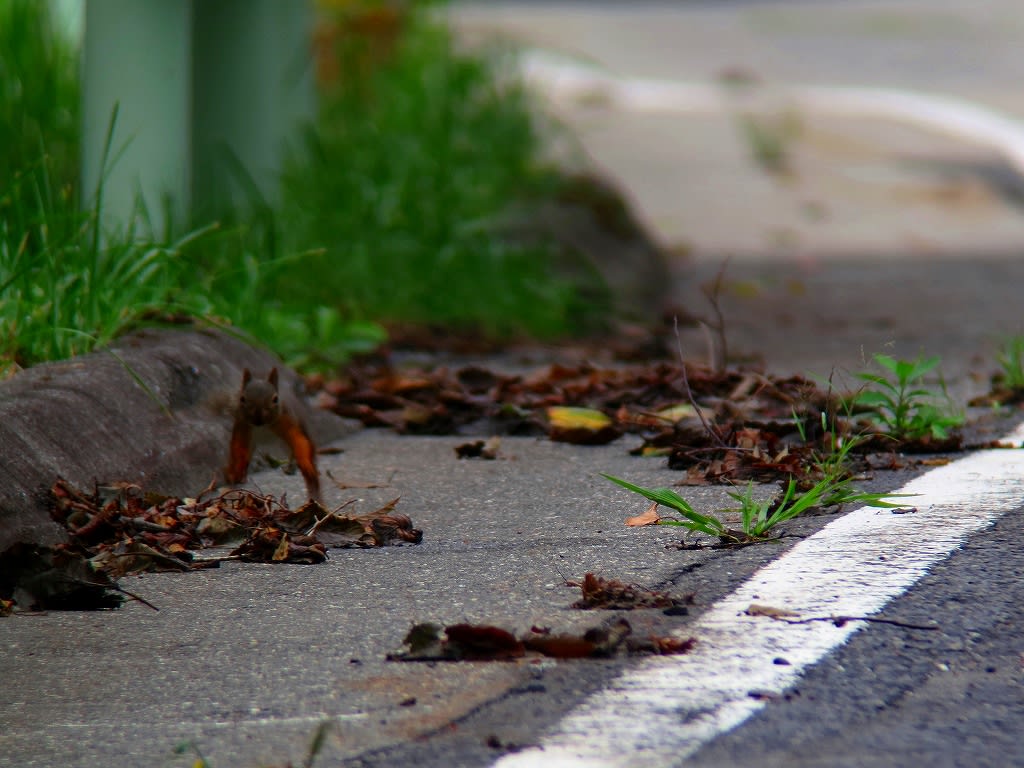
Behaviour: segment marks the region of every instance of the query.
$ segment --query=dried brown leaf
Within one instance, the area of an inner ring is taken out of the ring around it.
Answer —
[[[652,525],[657,525],[661,518],[657,511],[658,504],[654,501],[643,514],[625,519],[625,526],[636,527]]]

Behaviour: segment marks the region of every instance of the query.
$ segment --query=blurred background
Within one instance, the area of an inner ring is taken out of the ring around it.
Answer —
[[[1024,219],[1019,215],[1020,169],[1007,162],[1010,140],[998,147],[983,126],[961,127],[978,105],[1019,119],[1024,113],[1024,95],[1017,86],[1024,72],[1019,50],[1024,33],[1024,13],[1011,1],[825,0],[724,0],[717,2],[563,3],[456,3],[451,7],[458,30],[473,34],[497,34],[562,56],[561,64],[587,64],[639,87],[651,80],[732,84],[736,98],[712,110],[693,95],[658,109],[601,104],[599,98],[562,99],[556,107],[595,159],[634,192],[648,223],[668,242],[738,254],[773,250],[822,254],[853,250],[931,252],[964,249],[1016,249],[1022,242]],[[814,105],[800,97],[800,86],[889,90],[837,114],[838,106],[820,95]],[[961,110],[938,115],[925,98],[962,100]],[[895,91],[903,91],[904,105],[885,103]],[[759,91],[755,110],[746,96]]]
[[[1014,312],[1023,229],[1023,15],[1014,0],[740,0],[653,2],[407,2],[379,0],[144,2],[137,0],[6,0],[0,8],[1,145],[0,358],[8,369],[91,349],[140,322],[193,316],[250,334],[306,370],[329,369],[389,341],[488,351],[514,342],[623,339],[643,355],[667,317],[681,320],[687,352],[713,360],[706,324],[728,322],[731,356],[780,368],[851,366],[877,351],[948,353],[965,373],[1004,335],[1021,331]]]

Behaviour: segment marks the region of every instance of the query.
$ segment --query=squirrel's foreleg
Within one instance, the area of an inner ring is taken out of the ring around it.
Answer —
[[[230,485],[245,482],[252,455],[252,427],[246,420],[236,420],[232,432],[230,441],[228,463],[224,470],[226,480]]]
[[[308,497],[321,503],[319,473],[316,464],[316,448],[300,423],[287,415],[283,414],[271,427],[273,432],[290,447],[295,461],[305,480]]]

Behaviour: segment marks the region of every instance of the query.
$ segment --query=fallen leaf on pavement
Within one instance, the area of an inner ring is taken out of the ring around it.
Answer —
[[[546,414],[549,424],[549,438],[554,441],[588,445],[598,445],[610,442],[621,436],[621,432],[615,425],[611,418],[599,410],[586,408],[556,406],[547,408]]]
[[[640,515],[628,518],[624,521],[626,526],[636,527],[652,525],[657,525],[662,517],[657,513],[658,504],[655,502],[649,506],[645,512]]]
[[[581,599],[572,604],[573,608],[588,610],[594,609],[617,610],[630,610],[636,608],[669,608],[682,604],[666,593],[597,576],[588,572],[580,582],[572,581],[566,582],[568,586],[580,587],[582,595]]]
[[[119,587],[111,577],[96,568],[84,556],[65,545],[50,547],[27,543],[17,542],[0,554],[0,600],[9,607],[25,611],[66,610],[99,610],[120,607],[125,594],[156,610],[155,606]]]
[[[587,630],[582,635],[566,634],[551,634],[545,631],[538,633],[534,629],[522,639],[527,649],[555,658],[577,658],[606,657],[614,655],[632,631],[629,622],[622,618],[613,618]]]
[[[495,437],[486,441],[481,440],[460,444],[454,448],[457,458],[462,459],[480,458],[486,460],[495,460],[498,455],[498,451],[500,447],[500,438]]]
[[[626,649],[630,654],[639,655],[679,655],[687,653],[693,649],[697,642],[695,637],[682,638],[673,636],[662,636],[652,635],[647,637],[628,637],[626,643]]]
[[[388,661],[481,661],[511,660],[525,655],[525,646],[512,633],[498,627],[483,625],[458,624],[445,627],[442,639],[438,625],[426,623],[414,625],[403,641],[408,650],[388,655]]]

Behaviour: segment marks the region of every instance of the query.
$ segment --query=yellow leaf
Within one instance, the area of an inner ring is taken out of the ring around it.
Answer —
[[[613,420],[602,412],[587,408],[557,406],[546,409],[550,426],[548,435],[551,440],[576,444],[592,445],[609,443],[621,435]]]
[[[609,426],[613,423],[610,417],[598,410],[576,407],[555,406],[547,408],[547,416],[552,427],[563,429],[584,429],[599,430]]]

